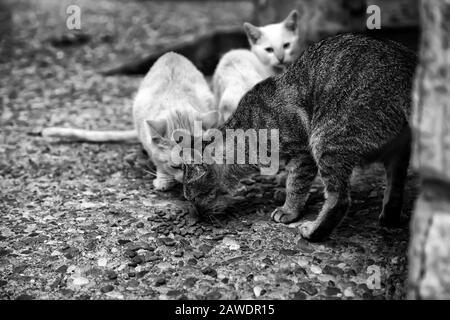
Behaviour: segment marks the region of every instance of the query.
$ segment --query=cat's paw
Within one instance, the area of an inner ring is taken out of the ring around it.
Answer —
[[[175,180],[159,179],[157,178],[153,180],[153,184],[155,188],[155,190],[162,191],[166,191],[172,188],[176,185],[176,181]]]
[[[271,213],[271,217],[273,221],[286,224],[289,223],[296,221],[299,217],[299,213],[285,210],[283,207],[278,207]]]
[[[329,235],[319,231],[318,224],[314,221],[309,221],[304,223],[300,226],[300,233],[302,237],[302,238],[306,239],[310,241],[320,241],[326,238]]]

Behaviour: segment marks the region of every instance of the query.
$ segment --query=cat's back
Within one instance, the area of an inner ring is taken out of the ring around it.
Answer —
[[[149,86],[153,88],[159,87],[168,89],[172,87],[192,86],[196,85],[207,86],[207,83],[203,75],[193,64],[193,63],[183,56],[174,52],[168,52],[159,58],[146,74],[141,87],[145,86]]]
[[[136,96],[134,109],[144,112],[148,112],[153,108],[156,113],[161,109],[185,105],[189,105],[201,112],[209,111],[214,106],[214,98],[206,80],[201,72],[188,59],[181,55],[173,52],[169,52],[160,57],[151,68],[143,80]]]
[[[409,115],[412,82],[417,61],[415,54],[401,44],[385,39],[381,39],[359,34],[342,34],[321,41],[309,47],[297,61],[289,68],[284,76],[280,78],[280,88],[294,84],[303,90],[308,101],[308,113],[322,113],[325,119],[327,114],[332,114],[338,117],[351,114],[357,115],[363,112],[369,114],[396,112],[393,108],[399,110],[405,116]],[[360,108],[361,104],[368,108]]]
[[[213,83],[214,91],[218,96],[230,86],[239,87],[246,91],[258,82],[266,78],[271,75],[269,69],[261,63],[254,53],[248,50],[242,49],[236,49],[228,52],[220,60],[213,77]]]

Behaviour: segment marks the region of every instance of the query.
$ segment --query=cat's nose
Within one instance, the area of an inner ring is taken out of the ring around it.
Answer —
[[[279,58],[278,59],[280,64],[283,64],[284,60],[284,56]]]

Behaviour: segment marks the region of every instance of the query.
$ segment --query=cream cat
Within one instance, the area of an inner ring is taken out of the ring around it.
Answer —
[[[237,107],[240,100],[248,90],[252,88],[257,83],[274,74],[272,68],[263,64],[251,51],[243,49],[236,49],[228,52],[222,57],[214,73],[212,82],[213,86],[213,90],[218,106],[221,117],[221,123],[227,120]]]
[[[301,52],[299,37],[298,22],[298,12],[294,9],[283,22],[271,24],[261,27],[257,27],[247,22],[244,24],[244,28],[251,46],[251,50],[263,64],[273,69],[273,73],[278,73],[284,70],[285,66],[290,64],[300,56]]]
[[[186,129],[192,133],[195,120],[201,121],[204,130],[208,129],[217,124],[219,120],[219,114],[216,109],[214,97],[206,81],[200,71],[186,58],[173,52],[169,52],[160,57],[145,76],[134,100],[133,111],[135,130],[123,131],[93,131],[63,128],[47,128],[43,130],[42,135],[48,137],[65,137],[81,140],[99,142],[128,140],[136,137],[142,144],[157,169],[156,178],[152,181],[156,190],[168,190],[183,179],[183,172],[180,165],[172,162],[170,157],[172,148],[175,144],[171,139],[174,129]]]

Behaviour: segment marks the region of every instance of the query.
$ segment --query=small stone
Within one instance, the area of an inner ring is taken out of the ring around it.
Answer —
[[[299,239],[296,246],[301,252],[306,253],[310,253],[314,252],[314,250],[311,246],[310,243],[303,239]]]
[[[101,287],[100,291],[103,293],[105,293],[110,292],[114,290],[114,286],[110,284],[109,284],[107,285],[106,285],[102,287]]]
[[[67,265],[63,265],[59,267],[56,271],[57,272],[63,274],[65,274],[67,272],[68,268],[68,266]]]
[[[132,279],[128,281],[126,285],[127,287],[134,288],[139,286],[139,281],[135,279]]]
[[[164,245],[169,246],[174,246],[176,243],[174,239],[166,237],[167,238],[163,238],[159,239],[163,242]]]
[[[196,265],[197,264],[197,260],[194,258],[190,258],[192,259],[188,259],[187,263],[190,265]]]
[[[167,296],[171,297],[175,297],[183,294],[183,291],[181,290],[173,289],[175,290],[170,290],[167,292]]]
[[[265,258],[261,261],[265,264],[269,266],[273,265],[273,264],[270,258],[268,257]]]
[[[143,228],[144,227],[144,223],[142,222],[140,222],[136,224],[136,228]]]
[[[188,278],[184,281],[183,287],[184,286],[186,287],[189,288],[193,287],[198,280],[198,279],[194,277],[190,277]]]
[[[220,299],[221,295],[222,294],[218,291],[215,291],[208,293],[205,295],[205,299],[208,300],[216,300]]]
[[[347,297],[354,297],[355,295],[352,288],[351,287],[347,287],[344,291],[344,296]]]
[[[314,286],[307,282],[303,282],[298,284],[297,284],[300,289],[301,290],[312,296],[318,293],[318,291]]]
[[[155,281],[155,286],[161,286],[167,283],[167,280],[165,278],[161,277],[159,279],[158,277]]]
[[[144,257],[140,255],[136,255],[138,256],[133,257],[131,261],[132,261],[132,263],[136,264],[140,264],[144,262]]]
[[[289,256],[293,256],[297,254],[298,252],[298,250],[286,249],[281,249],[280,252],[281,254]]]
[[[325,294],[328,296],[334,296],[341,293],[341,290],[340,289],[335,287],[330,287],[330,286],[325,289]]]
[[[73,285],[78,286],[83,286],[89,284],[89,280],[87,278],[81,277],[75,277],[73,280]]]
[[[120,292],[115,291],[111,291],[111,292],[106,293],[107,296],[112,299],[117,299],[121,300],[125,298],[124,297]]]
[[[105,274],[107,278],[107,279],[112,280],[118,279],[117,278],[118,276],[116,272],[112,270],[109,270],[105,272]]]
[[[340,268],[327,265],[323,268],[323,273],[328,274],[335,276],[342,276],[344,273],[345,272],[341,269]]]
[[[31,300],[36,299],[32,296],[27,294],[22,294],[18,296],[17,295],[16,300]]]
[[[202,252],[197,251],[193,253],[193,255],[196,259],[200,259],[200,258],[204,257],[204,253]]]
[[[99,260],[98,258],[97,265],[100,267],[106,267],[107,263],[107,259],[105,258],[100,258]]]
[[[129,249],[125,251],[125,255],[130,258],[134,258],[137,254],[135,251],[131,250],[129,250]]]
[[[239,243],[235,240],[229,237],[225,237],[223,240],[223,244],[229,248],[231,250],[239,250],[240,248],[240,247]]]
[[[174,252],[174,256],[177,257],[183,257],[184,253],[184,251],[182,250],[178,250]]]
[[[266,291],[261,287],[259,286],[255,286],[253,289],[254,294],[256,298],[260,297],[260,296],[265,294]]]
[[[119,239],[118,242],[119,245],[124,245],[130,242],[131,242],[131,240],[125,239]]]
[[[68,259],[72,259],[79,254],[79,250],[77,248],[71,247],[66,250],[65,251],[65,257]]]
[[[320,274],[322,273],[322,269],[319,266],[315,265],[311,265],[311,272],[315,274]]]
[[[160,259],[160,257],[154,254],[149,253],[144,256],[144,261],[147,262],[152,262],[156,261]]]
[[[294,294],[293,300],[305,300],[307,299],[307,295],[302,291],[300,290]]]
[[[217,271],[214,269],[210,267],[207,267],[203,269],[202,272],[205,275],[207,275],[211,277],[216,278],[217,276]]]

